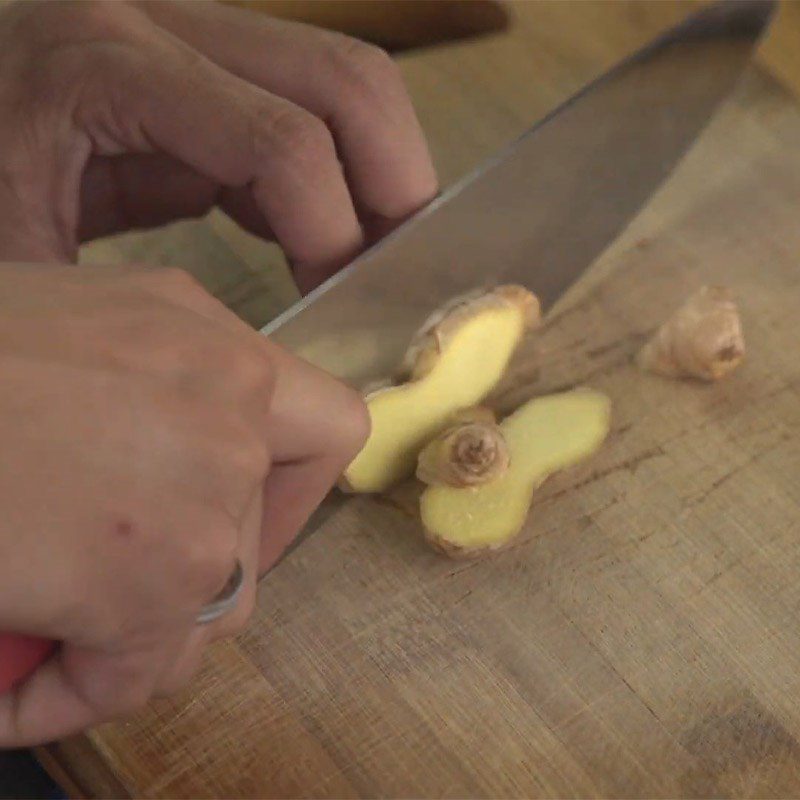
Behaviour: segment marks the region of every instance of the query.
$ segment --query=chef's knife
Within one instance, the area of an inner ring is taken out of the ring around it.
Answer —
[[[623,229],[672,170],[735,83],[772,15],[774,1],[724,0],[697,13],[579,92],[480,168],[444,193],[403,225],[261,331],[339,378],[356,382],[391,373],[414,331],[431,311],[460,292],[502,282],[519,282],[537,293],[545,309],[559,297]],[[0,634],[0,693],[27,676],[56,646],[30,637]]]
[[[535,292],[545,307],[553,303],[624,228],[669,173],[735,83],[770,15],[773,3],[731,0],[710,6],[662,36],[588,86],[330,280],[261,331],[326,370],[356,383],[392,373],[417,327],[431,311],[462,291],[503,282],[519,282]]]

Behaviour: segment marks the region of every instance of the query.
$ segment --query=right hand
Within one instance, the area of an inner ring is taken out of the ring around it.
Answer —
[[[363,444],[369,421],[360,395],[258,335],[179,270],[111,269],[0,264],[0,535],[0,630],[25,632],[63,642],[56,655],[13,692],[0,698],[0,748],[49,740],[133,710],[153,696],[175,690],[195,672],[203,647],[213,639],[239,630],[253,608],[257,576],[276,559]],[[237,609],[206,627],[194,624],[197,613],[226,582],[238,557],[245,567],[246,581]]]

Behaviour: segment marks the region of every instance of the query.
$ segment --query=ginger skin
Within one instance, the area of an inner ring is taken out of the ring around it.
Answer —
[[[527,330],[539,322],[539,303],[535,296],[520,286],[501,286],[494,289],[457,298],[429,318],[414,338],[404,359],[398,383],[376,387],[366,398],[372,425],[370,437],[362,450],[348,467],[338,484],[346,492],[382,492],[413,474],[422,448],[453,422],[453,413],[476,406],[492,391],[502,378],[510,359]]]
[[[480,408],[457,414],[457,420],[423,448],[418,459],[416,477],[428,485],[446,485],[456,487],[474,486],[489,482],[501,476],[508,469],[510,458],[508,445],[490,410]]]
[[[509,447],[510,457],[507,469],[497,477],[481,485],[456,487],[442,483],[429,486],[420,497],[420,510],[428,544],[449,556],[460,558],[475,557],[507,546],[521,531],[527,517],[534,490],[552,474],[585,459],[599,448],[610,428],[610,400],[599,392],[586,389],[577,390],[536,398],[524,404],[502,422],[499,428]]]
[[[671,378],[693,377],[708,381],[716,381],[727,375],[739,365],[744,357],[745,347],[739,314],[731,292],[727,287],[704,286],[690,297],[657,331],[651,340],[642,348],[637,357],[638,366],[643,370]]]

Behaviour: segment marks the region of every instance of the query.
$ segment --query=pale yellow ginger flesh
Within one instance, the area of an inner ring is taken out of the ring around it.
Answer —
[[[430,315],[414,336],[407,350],[400,368],[399,380],[417,380],[423,378],[437,362],[450,337],[464,322],[489,309],[513,307],[523,318],[524,328],[535,328],[540,322],[541,311],[538,298],[523,287],[515,285],[505,285],[489,290],[477,290],[454,298]]]
[[[381,492],[413,474],[419,454],[423,447],[443,429],[458,410],[478,405],[499,383],[514,352],[526,330],[539,320],[539,305],[534,295],[519,286],[502,286],[484,293],[457,299],[428,321],[410,347],[414,359],[405,358],[404,369],[411,379],[406,383],[377,390],[366,398],[372,425],[370,437],[360,453],[349,466],[340,482],[342,490],[356,492]]]
[[[637,358],[638,365],[644,370],[667,377],[676,378],[692,377],[710,381],[718,380],[736,368],[744,358],[745,348],[739,313],[730,290],[719,286],[705,286],[694,294],[661,326],[653,337],[640,351]]]
[[[607,435],[610,425],[610,401],[603,393],[587,389],[578,389],[567,392],[535,398],[519,408],[500,424],[500,430],[509,447],[510,459],[507,470],[495,480],[476,487],[456,488],[443,485],[430,486],[423,493],[420,501],[421,515],[427,539],[434,547],[453,557],[470,557],[505,546],[520,532],[526,519],[534,491],[550,474],[581,461],[597,450]]]
[[[416,475],[419,480],[430,485],[442,484],[458,487],[481,485],[497,478],[508,469],[510,458],[509,447],[490,409],[476,408],[459,414],[447,428],[423,448],[418,458]]]

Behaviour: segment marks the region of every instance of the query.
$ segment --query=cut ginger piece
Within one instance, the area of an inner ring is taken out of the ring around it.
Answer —
[[[499,383],[514,352],[527,330],[540,320],[539,303],[534,295],[521,286],[507,285],[457,298],[431,316],[411,343],[402,367],[406,382],[377,389],[366,396],[371,422],[371,433],[364,447],[348,467],[338,485],[346,492],[381,492],[413,474],[420,450],[446,426],[457,411],[478,405]]]
[[[511,454],[505,473],[483,485],[459,488],[442,484],[427,486],[420,500],[421,515],[427,541],[437,549],[453,557],[471,557],[503,547],[513,540],[524,525],[535,489],[553,473],[581,461],[597,450],[607,435],[610,425],[610,400],[602,393],[586,388],[536,398],[519,407],[498,426]]]
[[[691,377],[709,381],[719,380],[734,370],[744,358],[745,346],[739,313],[731,290],[722,286],[703,286],[686,300],[659,328],[638,354],[637,361],[640,369],[670,378],[684,378]]]

